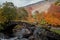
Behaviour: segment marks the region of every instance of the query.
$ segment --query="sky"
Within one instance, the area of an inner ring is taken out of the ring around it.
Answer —
[[[28,5],[34,3],[41,1],[44,1],[42,0],[0,0],[0,4],[1,4],[7,1],[8,2],[13,2],[15,6],[20,7]]]

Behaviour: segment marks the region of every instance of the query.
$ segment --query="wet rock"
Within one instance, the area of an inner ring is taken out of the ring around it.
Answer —
[[[16,32],[13,32],[13,34],[9,34],[10,36],[14,34],[15,37],[12,38],[12,37],[8,38],[8,36],[4,35],[4,34],[0,33],[0,38],[3,38],[1,40],[60,40],[60,35],[55,33],[49,30],[44,28],[46,28],[36,27],[35,25],[31,25],[27,23],[24,23],[24,22],[22,23],[23,27],[21,29],[16,30]],[[9,32],[8,30],[7,32]],[[24,24],[23,24],[24,23]]]
[[[8,36],[2,33],[0,33],[0,39],[4,39],[9,37]]]
[[[35,40],[34,36],[33,35],[29,37],[29,40]]]
[[[21,39],[19,40],[28,40],[30,39],[23,38]]]
[[[4,38],[4,34],[2,33],[0,33],[0,38]]]

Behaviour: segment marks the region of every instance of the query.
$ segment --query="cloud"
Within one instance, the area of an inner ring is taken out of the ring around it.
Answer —
[[[15,3],[13,4],[19,7],[25,6],[30,4],[35,3],[43,0],[1,0],[0,3],[2,3],[6,1],[11,2]]]

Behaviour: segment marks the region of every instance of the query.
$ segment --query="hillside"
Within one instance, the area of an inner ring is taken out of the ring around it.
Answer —
[[[53,25],[53,24],[56,25],[60,25],[60,6],[52,5],[51,6],[48,11],[45,15],[45,20],[49,23]]]

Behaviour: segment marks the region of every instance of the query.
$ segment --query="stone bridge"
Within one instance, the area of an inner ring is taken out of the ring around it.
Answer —
[[[12,37],[14,36],[13,33],[12,28],[13,30],[16,25],[20,25],[27,27],[25,28],[29,27],[33,27],[32,26],[36,28],[38,28],[36,26],[25,22],[20,22],[22,21],[18,22],[11,22],[7,25],[6,26],[4,30],[2,30],[3,33],[8,36]],[[45,37],[49,40],[60,40],[60,35],[47,29],[43,28],[41,29],[46,31],[43,31],[45,32],[41,31],[39,32],[44,32],[39,36],[42,37],[41,39],[43,39]],[[26,25],[27,26],[25,26],[25,25]],[[33,33],[32,34],[33,36]],[[11,35],[12,35],[13,36],[11,36]]]

